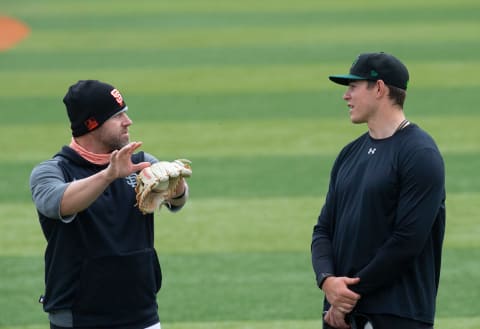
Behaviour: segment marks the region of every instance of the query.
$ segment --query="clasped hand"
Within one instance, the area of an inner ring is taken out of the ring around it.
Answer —
[[[346,323],[345,318],[346,314],[351,313],[361,296],[348,288],[348,286],[357,284],[360,280],[359,278],[339,277],[329,277],[323,282],[322,289],[325,293],[326,298],[331,306],[325,315],[324,320],[331,326],[335,328],[344,329],[350,328],[350,325]]]

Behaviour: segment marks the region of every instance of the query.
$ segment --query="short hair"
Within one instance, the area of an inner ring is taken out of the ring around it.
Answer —
[[[391,99],[395,105],[398,105],[403,108],[406,97],[406,91],[400,88],[391,85],[387,85],[387,86],[389,90],[388,96],[390,100]],[[368,87],[369,89],[373,87],[376,83],[376,81],[374,81],[368,80],[367,82],[368,84],[367,88]]]

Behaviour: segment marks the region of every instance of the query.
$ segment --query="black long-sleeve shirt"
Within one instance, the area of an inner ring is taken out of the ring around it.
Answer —
[[[326,200],[313,231],[312,246],[312,263],[319,284],[327,272],[336,276],[360,277],[360,283],[349,288],[363,296],[356,305],[356,311],[367,313],[396,315],[433,324],[440,271],[441,253],[445,227],[445,177],[443,160],[433,139],[416,125],[411,124],[390,137],[378,140],[371,138],[367,132],[345,147],[338,156],[332,169],[329,188]]]

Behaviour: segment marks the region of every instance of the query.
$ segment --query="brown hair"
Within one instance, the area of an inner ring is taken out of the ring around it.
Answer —
[[[404,103],[406,98],[406,91],[400,88],[391,85],[387,85],[387,86],[389,90],[388,97],[392,100],[395,105],[398,105],[403,108]],[[376,81],[367,80],[369,89],[373,87],[376,83]]]

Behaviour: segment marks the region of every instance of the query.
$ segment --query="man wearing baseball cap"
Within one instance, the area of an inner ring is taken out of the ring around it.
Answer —
[[[103,328],[144,329],[160,329],[156,295],[161,286],[162,276],[160,266],[154,246],[154,213],[143,214],[136,206],[136,173],[158,161],[153,155],[142,152],[134,153],[143,143],[130,141],[129,128],[132,122],[127,113],[127,106],[121,93],[112,85],[96,80],[81,80],[69,87],[63,100],[71,125],[72,140],[68,146],[64,146],[52,159],[42,162],[33,169],[30,178],[32,196],[47,244],[45,255],[45,292],[40,300],[49,316],[50,329],[74,328],[93,329]],[[188,185],[183,180],[176,188],[176,193],[166,206],[173,211],[181,209],[187,200]]]
[[[346,101],[351,122],[358,124],[366,124],[368,131],[344,147],[339,154],[333,166],[327,196],[313,231],[311,249],[313,267],[319,288],[324,291],[324,328],[337,328],[414,329],[433,328],[436,299],[439,282],[442,247],[445,228],[445,176],[443,159],[433,139],[417,125],[408,121],[405,116],[404,105],[410,74],[402,62],[390,54],[380,52],[360,54],[355,60],[348,74],[329,76],[330,81],[348,87],[342,98]]]

